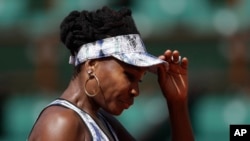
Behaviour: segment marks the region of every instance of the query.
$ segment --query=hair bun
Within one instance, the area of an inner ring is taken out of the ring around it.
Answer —
[[[118,11],[113,10],[106,6],[102,8],[95,11],[88,11],[84,10],[80,12],[76,11],[72,11],[62,22],[60,26],[60,31],[61,29],[60,35],[61,40],[70,51],[73,56],[74,56],[76,52],[78,52],[80,46],[84,44],[105,38],[110,37],[127,34],[139,34],[133,20],[131,16],[131,10],[127,8],[123,8]]]

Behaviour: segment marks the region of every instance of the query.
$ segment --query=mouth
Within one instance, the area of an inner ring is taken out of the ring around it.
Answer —
[[[133,106],[133,100],[128,100],[126,101],[122,101],[122,105],[123,104],[125,109],[128,109],[132,104]]]

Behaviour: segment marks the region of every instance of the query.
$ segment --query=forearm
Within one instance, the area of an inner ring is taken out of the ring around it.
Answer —
[[[174,101],[176,102],[168,102],[169,113],[170,117],[171,126],[172,136],[172,140],[175,141],[194,141],[194,138],[191,124],[190,120],[189,115],[187,104],[187,102],[178,102]]]

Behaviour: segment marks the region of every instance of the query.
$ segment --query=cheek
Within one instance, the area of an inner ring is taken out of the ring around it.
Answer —
[[[127,81],[119,76],[114,75],[114,76],[108,78],[110,79],[105,79],[105,81],[103,83],[103,93],[105,97],[116,97],[124,93],[127,93],[129,88],[129,85]]]
[[[103,106],[108,108],[109,109],[119,108],[121,104],[120,100],[121,98],[128,94],[129,90],[129,84],[126,79],[122,78],[122,76],[114,75],[110,76],[105,77],[103,81],[100,84],[102,88],[103,102],[104,105]]]

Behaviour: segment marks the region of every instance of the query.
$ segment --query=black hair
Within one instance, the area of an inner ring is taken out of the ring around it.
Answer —
[[[69,50],[72,56],[75,56],[81,46],[84,44],[92,42],[109,37],[121,35],[132,34],[139,34],[133,19],[131,10],[127,8],[123,8],[116,11],[106,6],[102,8],[95,11],[88,11],[84,10],[80,12],[78,11],[72,11],[69,15],[65,17],[60,26],[60,38],[62,42]],[[76,68],[77,74],[80,70],[79,64]]]

